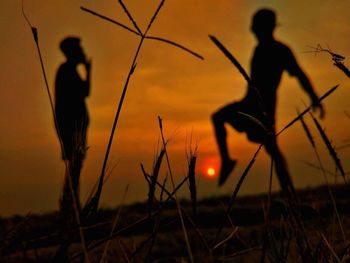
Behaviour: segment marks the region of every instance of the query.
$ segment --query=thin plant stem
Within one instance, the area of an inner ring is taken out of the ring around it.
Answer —
[[[190,260],[191,263],[194,263],[193,257],[186,228],[183,217],[180,207],[179,200],[178,200],[176,192],[175,193],[174,195],[175,199],[177,208],[181,223],[183,230],[184,235],[187,248]],[[173,176],[172,172],[169,158],[166,146],[166,143],[163,132],[162,120],[159,116],[158,118],[159,122],[159,126],[164,149],[169,173],[173,189],[175,189],[175,185]]]
[[[134,33],[134,34],[138,35],[140,34],[136,31],[130,28],[119,22],[105,16],[94,11],[89,9],[82,6],[80,8],[81,10],[91,14],[109,22],[110,22],[123,28],[130,32]]]
[[[58,124],[56,116],[52,98],[49,87],[46,73],[44,63],[42,57],[40,48],[37,28],[32,25],[29,20],[25,13],[24,8],[24,0],[22,0],[22,13],[27,23],[31,29],[36,46],[39,57],[41,67],[43,75],[48,96],[53,117],[59,140],[60,145],[63,152],[64,152],[64,147],[61,135],[58,128]],[[68,174],[68,180],[69,186],[73,200],[73,204],[76,220],[79,227],[79,233],[82,245],[85,261],[85,262],[89,263],[90,262],[87,251],[86,244],[83,231],[81,226],[80,213],[78,209],[78,201],[76,198],[75,193],[73,188],[73,184],[70,171],[68,167],[67,161],[64,161],[66,174]]]
[[[112,23],[120,27],[141,37],[142,37],[142,34],[141,34],[127,26],[119,22],[105,16],[87,8],[81,6],[81,10],[104,20]],[[203,56],[180,44],[175,42],[174,41],[159,37],[153,36],[144,36],[145,39],[154,40],[166,43],[181,49],[202,60],[204,60]]]
[[[139,34],[142,35],[142,32],[138,26],[136,22],[133,18],[131,14],[128,10],[126,6],[123,2],[124,1],[120,0],[118,1],[121,6],[122,7],[124,11],[127,15],[129,19],[132,23]]]

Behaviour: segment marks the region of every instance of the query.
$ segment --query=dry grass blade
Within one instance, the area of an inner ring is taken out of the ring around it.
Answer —
[[[151,183],[149,178],[152,176],[148,174],[145,169],[142,163],[140,165],[142,173],[143,173],[145,179],[148,184],[149,188],[150,187],[150,183]]]
[[[350,77],[350,70],[344,65],[345,64],[341,62],[337,62],[333,64],[340,69],[349,79]]]
[[[152,175],[149,180],[150,182],[149,186],[148,201],[148,209],[150,215],[152,211],[153,202],[155,194],[156,184],[158,180],[158,177],[161,166],[162,161],[165,154],[165,149],[163,148],[160,152],[158,157],[154,166]]]
[[[121,203],[117,212],[117,214],[113,223],[112,229],[111,230],[110,235],[111,237],[113,233],[117,227],[117,226],[119,222],[120,216],[122,209],[123,206],[126,198],[127,192],[128,194],[129,185],[127,185],[123,195]],[[101,255],[100,263],[106,263],[108,262],[106,256],[107,258],[108,247],[109,249],[110,240],[108,240],[104,248],[102,256]]]
[[[260,151],[262,147],[263,146],[259,146],[258,150],[255,153],[253,157],[250,161],[239,180],[233,192],[229,205],[227,209],[227,214],[229,214],[230,213],[235,200],[242,185],[246,177],[254,163],[258,154]]]
[[[130,28],[119,22],[107,17],[96,12],[87,8],[81,6],[80,9],[85,12],[89,13],[102,19],[112,23],[129,31],[137,35],[141,35],[138,32]]]
[[[97,179],[90,190],[89,190],[84,198],[84,202],[82,202],[86,205],[93,197],[94,193],[95,193],[98,186],[99,180],[99,178],[97,178]],[[108,166],[106,169],[106,175],[104,179],[103,184],[106,184],[107,180],[108,181],[116,167],[117,167],[118,163],[117,162],[110,170]]]
[[[312,108],[313,107],[309,106],[294,119],[288,123],[285,127],[276,134],[276,136],[280,135],[280,134],[293,125],[303,116],[311,110]],[[327,91],[324,95],[319,98],[319,102],[323,101],[326,98],[334,92],[339,86],[338,84]]]
[[[144,34],[145,35],[146,35],[151,27],[157,16],[163,6],[165,2],[165,0],[162,0],[158,6],[153,16],[150,21]]]
[[[192,207],[192,209],[194,216],[196,213],[197,194],[196,185],[195,170],[197,157],[195,152],[194,154],[191,154],[190,159],[188,165],[188,169],[189,187],[190,192]]]
[[[142,32],[138,26],[136,22],[133,18],[131,14],[128,10],[126,6],[125,5],[122,0],[117,1],[119,2],[119,3],[122,7],[124,11],[125,12],[139,34],[142,35]]]
[[[341,174],[344,179],[345,179],[345,173],[342,165],[340,159],[339,159],[335,150],[325,132],[315,117],[311,114],[311,116],[326,146],[330,154]]]
[[[250,86],[251,82],[251,81],[249,76],[244,69],[240,64],[236,58],[229,52],[217,38],[211,35],[209,35],[209,37],[218,47],[225,55],[236,67],[245,79]]]
[[[237,226],[228,236],[213,247],[213,251],[214,250],[218,248],[234,237],[238,231],[239,228]]]
[[[160,202],[163,202],[164,189],[165,189],[168,177],[168,175],[166,175],[166,177],[164,179],[161,189],[160,197],[159,198]]]
[[[217,38],[211,35],[209,35],[209,37],[217,46],[224,54],[234,65],[238,70],[247,82],[248,84],[248,88],[253,90],[258,100],[259,106],[261,111],[268,117],[266,113],[266,106],[265,106],[263,101],[259,90],[253,85],[249,76],[241,65],[238,61],[228,50]]]
[[[245,117],[246,118],[260,127],[264,130],[266,134],[272,134],[272,131],[265,126],[262,122],[253,116],[245,113],[243,112],[237,111],[237,115],[238,114]]]
[[[111,147],[115,131],[119,118],[121,110],[125,97],[129,82],[130,79],[136,67],[136,60],[143,42],[142,39],[141,39],[129,72],[126,80],[120,100],[118,106],[115,117],[108,144],[105,155],[98,186],[97,190],[95,194],[88,204],[85,206],[84,210],[86,210],[85,214],[88,216],[95,214],[98,208],[100,198],[102,191],[103,184],[104,180],[105,172]]]
[[[204,57],[201,55],[197,53],[182,45],[170,40],[158,37],[150,36],[146,36],[145,39],[155,40],[167,43],[179,48],[185,51],[202,60],[204,60]]]
[[[315,148],[316,147],[315,142],[307,125],[305,121],[304,120],[303,116],[301,116],[299,111],[297,111],[298,116],[300,116],[300,121],[305,132],[307,137],[313,148]]]
[[[336,253],[332,247],[329,243],[327,239],[326,238],[322,232],[321,235],[322,239],[331,253],[335,260],[339,263],[341,263],[341,261]]]
[[[202,60],[204,59],[204,57],[197,53],[182,45],[170,40],[158,37],[152,36],[147,36],[136,31],[132,29],[117,21],[107,17],[103,15],[84,7],[81,7],[81,10],[100,18],[106,21],[110,22],[131,32],[146,39],[154,40],[166,43],[172,45],[181,49]]]
[[[63,145],[62,141],[61,136],[58,129],[56,128],[58,127],[57,122],[55,111],[53,101],[48,82],[45,68],[41,53],[40,46],[39,47],[38,33],[37,28],[33,26],[32,25],[29,20],[25,13],[24,6],[24,0],[22,0],[22,13],[28,25],[31,29],[36,46],[39,57],[42,73],[44,78],[45,84],[46,89],[49,100],[50,105],[55,125],[59,139],[60,144],[63,150]]]

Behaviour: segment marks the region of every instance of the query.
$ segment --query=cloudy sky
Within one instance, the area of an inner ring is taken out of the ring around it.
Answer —
[[[329,55],[308,53],[309,47],[319,44],[345,56],[350,57],[350,1],[312,0],[307,1],[237,0],[167,0],[149,34],[175,41],[201,54],[205,59],[200,60],[179,49],[164,43],[149,40],[144,43],[137,64],[137,68],[131,80],[111,151],[109,168],[113,168],[102,196],[102,205],[112,207],[119,203],[125,187],[129,184],[128,202],[143,200],[147,197],[147,188],[139,167],[141,162],[150,170],[157,148],[159,137],[157,115],[161,116],[164,122],[165,137],[170,138],[169,155],[176,181],[180,181],[186,174],[186,153],[192,140],[192,147],[198,146],[198,162],[197,166],[198,192],[201,197],[229,193],[257,148],[256,144],[249,143],[244,135],[229,129],[229,141],[232,157],[238,159],[238,166],[223,188],[218,188],[216,179],[206,177],[206,171],[209,167],[218,168],[218,154],[210,121],[210,115],[221,106],[242,98],[246,88],[244,79],[208,38],[208,34],[212,34],[222,41],[248,71],[251,55],[256,42],[249,29],[252,14],[262,6],[276,9],[279,26],[275,33],[276,38],[290,46],[320,95],[336,84],[342,85],[325,103],[327,114],[322,123],[334,145],[339,147],[349,142],[350,120],[345,114],[349,112],[350,82],[343,73],[333,66]],[[21,13],[21,1],[3,0],[0,4],[1,15],[0,70],[0,215],[7,215],[16,213],[41,212],[57,209],[65,168],[60,158],[60,152],[37,52],[31,33]],[[24,6],[28,17],[39,32],[39,40],[50,87],[52,92],[56,69],[65,60],[58,47],[59,42],[68,35],[80,36],[86,53],[93,60],[91,96],[87,100],[91,122],[88,135],[89,149],[82,174],[82,200],[99,175],[116,109],[128,71],[139,41],[137,36],[125,30],[82,11],[81,5],[132,27],[130,22],[116,0],[91,1],[65,0],[24,0]],[[279,137],[279,141],[288,161],[292,176],[297,188],[321,184],[323,180],[320,173],[303,162],[318,163],[299,123]],[[281,128],[296,115],[296,108],[302,109],[309,100],[296,81],[285,74],[280,85],[277,115],[277,126]],[[269,160],[263,151],[242,188],[241,195],[266,191],[268,187]],[[159,1],[153,0],[124,0],[141,29],[145,29]],[[312,130],[325,166],[332,172],[335,168],[310,119],[306,119]],[[350,170],[350,148],[344,148],[338,152],[346,171]],[[272,186],[277,190],[278,185],[275,179]],[[163,169],[161,178],[167,173]],[[188,194],[184,188],[183,197]]]

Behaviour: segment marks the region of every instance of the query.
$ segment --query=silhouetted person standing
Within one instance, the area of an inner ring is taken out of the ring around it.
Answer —
[[[236,165],[236,160],[230,158],[227,147],[225,123],[230,123],[238,132],[246,132],[248,139],[251,141],[264,144],[265,148],[274,161],[277,174],[281,187],[284,192],[295,191],[284,159],[278,147],[275,136],[275,114],[277,90],[281,79],[282,74],[285,70],[292,76],[296,77],[304,90],[310,97],[314,109],[319,109],[322,118],[324,114],[323,108],[318,99],[308,78],[298,64],[291,50],[284,44],[276,40],[273,35],[276,24],[276,17],[274,11],[267,9],[261,9],[254,14],[251,29],[258,41],[251,62],[251,84],[248,88],[246,95],[241,101],[230,104],[218,110],[212,117],[213,122],[215,129],[215,133],[221,157],[221,168],[220,172],[219,185],[223,184]],[[249,117],[250,115],[260,122],[260,124]]]
[[[90,76],[91,62],[87,60],[85,55],[80,45],[80,39],[76,37],[66,37],[60,44],[60,48],[66,57],[66,61],[60,65],[56,76],[55,87],[55,111],[57,123],[56,129],[61,140],[62,152],[62,159],[67,162],[67,169],[64,186],[63,196],[61,202],[61,210],[68,209],[72,204],[71,193],[69,185],[69,178],[71,178],[74,193],[79,207],[79,181],[80,173],[87,148],[86,143],[87,129],[89,122],[88,114],[85,102],[85,98],[89,96],[90,88]],[[77,70],[78,64],[84,64],[86,71],[86,79],[82,79]]]

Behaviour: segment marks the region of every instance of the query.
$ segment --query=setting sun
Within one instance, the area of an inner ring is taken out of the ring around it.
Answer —
[[[207,170],[207,176],[210,177],[214,177],[216,173],[215,169],[211,167],[210,166]]]

